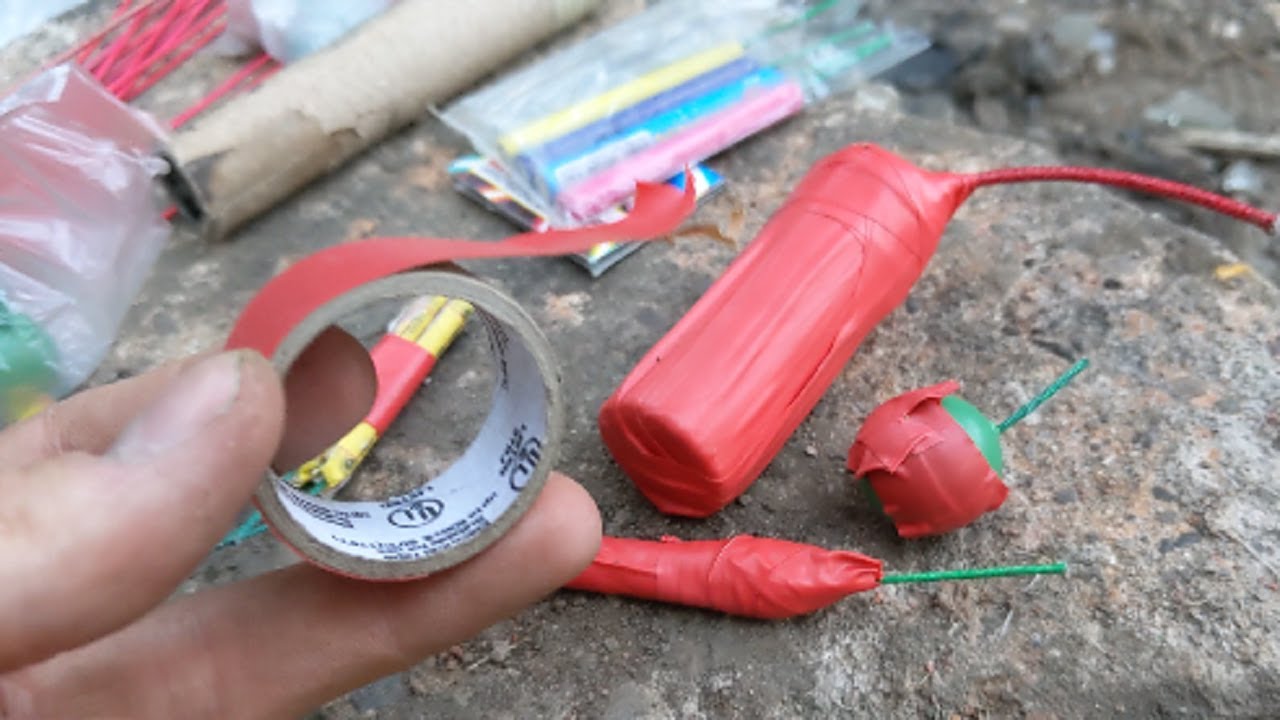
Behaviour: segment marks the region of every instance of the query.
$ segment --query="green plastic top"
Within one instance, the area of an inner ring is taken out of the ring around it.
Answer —
[[[942,406],[965,431],[977,447],[989,465],[999,477],[1003,470],[1003,458],[1000,443],[1000,433],[996,426],[973,405],[957,395],[949,395],[941,399]]]
[[[35,389],[46,392],[50,391],[56,382],[57,355],[53,341],[43,329],[28,316],[11,310],[0,300],[0,393],[17,388]]]

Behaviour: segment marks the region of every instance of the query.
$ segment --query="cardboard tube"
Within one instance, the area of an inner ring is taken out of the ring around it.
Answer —
[[[174,170],[168,184],[185,216],[196,220],[207,239],[222,238],[304,186],[395,131],[420,118],[434,104],[442,102],[589,13],[599,4],[598,0],[402,0],[331,47],[288,66],[251,93],[237,97],[175,137],[168,155]]]

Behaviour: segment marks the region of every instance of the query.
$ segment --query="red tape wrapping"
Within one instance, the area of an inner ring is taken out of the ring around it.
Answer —
[[[738,616],[765,619],[783,619],[815,612],[849,595],[878,587],[882,574],[882,561],[850,551],[836,551],[788,541],[743,535],[724,540],[686,541],[665,537],[662,542],[606,537],[592,565],[566,587],[572,589],[625,596],[714,610]]]
[[[747,248],[680,321],[644,357],[604,405],[599,416],[600,429],[612,455],[658,509],[671,514],[699,517],[710,515],[744,492],[780,449],[853,354],[866,334],[904,300],[933,254],[946,223],[974,187],[970,176],[926,172],[876,145],[858,144],[834,153],[817,163]]]
[[[945,533],[965,526],[983,514],[997,509],[1007,497],[1008,489],[995,473],[971,438],[941,404],[941,398],[959,391],[959,383],[949,381],[905,393],[881,404],[866,419],[850,450],[847,467],[858,477],[866,476],[901,537],[912,538]]]
[[[497,242],[408,237],[371,239],[328,248],[300,260],[268,282],[250,301],[237,320],[225,345],[227,349],[251,348],[282,365],[283,359],[274,357],[288,338],[290,345],[306,338],[289,338],[291,332],[325,306],[367,284],[421,268],[457,260],[522,256],[558,256],[586,251],[600,242],[649,240],[670,235],[696,207],[694,183],[687,177],[684,192],[665,184],[639,184],[633,209],[624,219],[612,224],[573,230],[522,234]],[[271,531],[305,560],[332,572],[372,580],[410,580],[471,556],[507,528],[528,505],[525,480],[532,471],[529,462],[541,467],[553,461],[554,448],[530,445],[530,440],[517,434],[502,459],[502,477],[525,501],[503,501],[510,507],[499,520],[475,521],[463,517],[467,535],[442,533],[444,551],[424,536],[401,540],[400,528],[425,526],[444,506],[416,491],[402,498],[403,503],[374,506],[375,519],[367,509],[348,512],[321,499],[299,496],[268,475],[254,499]],[[318,535],[288,514],[303,507],[324,534],[332,534],[332,522],[345,529],[340,542]],[[370,523],[384,535],[377,537],[360,537]],[[469,542],[466,548],[453,552],[458,542]],[[294,509],[286,510],[281,495],[292,503]]]
[[[438,359],[418,344],[394,334],[387,334],[369,352],[373,361],[378,391],[373,405],[365,419],[380,435],[386,432],[416,391],[424,382]]]
[[[683,192],[665,184],[639,183],[633,211],[616,223],[572,230],[524,233],[496,242],[417,237],[374,238],[331,247],[304,258],[269,281],[251,300],[237,320],[226,343],[227,349],[250,348],[270,357],[290,330],[322,305],[361,285],[397,273],[456,260],[529,256],[556,256],[583,252],[602,242],[651,240],[669,235],[692,213],[697,200],[691,178],[687,178]]]

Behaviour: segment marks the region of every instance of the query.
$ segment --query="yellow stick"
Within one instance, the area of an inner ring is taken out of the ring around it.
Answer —
[[[403,313],[394,326],[392,333],[410,341],[417,341],[439,312],[449,300],[442,296],[432,296],[421,310],[407,315]],[[415,301],[410,305],[411,309],[421,301]]]
[[[438,359],[463,330],[466,323],[473,311],[473,305],[463,300],[452,299],[442,305],[416,341],[418,345]]]
[[[592,98],[586,99],[503,136],[500,141],[503,150],[512,156],[522,150],[564,135],[678,85],[717,67],[736,60],[744,54],[744,48],[739,43],[727,43],[694,55],[649,73]]]
[[[437,359],[442,355],[462,331],[473,309],[472,305],[465,301],[434,296],[419,308],[420,300],[410,304],[393,325],[392,334],[414,342]],[[362,421],[321,454],[299,467],[292,479],[294,487],[303,488],[318,482],[324,486],[323,496],[330,497],[347,483],[379,438],[378,430],[368,422]]]

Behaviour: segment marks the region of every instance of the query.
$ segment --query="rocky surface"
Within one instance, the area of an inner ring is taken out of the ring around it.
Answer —
[[[697,236],[645,248],[597,281],[556,259],[468,263],[468,268],[515,296],[548,334],[566,371],[569,432],[561,466],[595,495],[611,535],[707,538],[750,532],[859,551],[884,559],[890,571],[1066,560],[1068,577],[891,587],[855,596],[809,618],[772,623],[737,620],[699,611],[565,592],[404,674],[375,683],[318,711],[327,718],[453,718],[1006,717],[1263,717],[1280,704],[1280,532],[1275,481],[1280,455],[1280,292],[1256,273],[1218,281],[1214,269],[1239,260],[1218,239],[1169,221],[1107,190],[1055,185],[983,189],[961,209],[909,301],[880,325],[767,471],[743,498],[707,521],[678,521],[658,515],[612,463],[595,430],[595,411],[642,353],[673,324],[731,261],[735,251]],[[480,238],[502,237],[511,229],[450,191],[444,166],[466,147],[432,121],[387,142],[256,223],[230,242],[211,246],[176,237],[96,381],[107,381],[221,342],[239,309],[273,273],[306,253],[362,235],[415,233]],[[1002,509],[950,537],[903,542],[843,469],[845,453],[863,417],[884,398],[950,377],[963,382],[963,394],[996,418],[1021,404],[1082,355],[1093,366],[1055,400],[1004,437],[1011,496]],[[963,170],[1055,161],[1044,147],[900,113],[866,95],[829,104],[737,148],[714,164],[733,180],[729,192],[708,203],[693,222],[713,222],[744,246],[814,160],[852,141],[878,142],[929,168]],[[485,389],[478,338],[466,336],[441,365],[424,396],[379,451],[366,490],[427,467],[461,448],[466,436],[427,436],[430,419],[445,416],[462,428],[479,418]],[[259,538],[210,558],[183,591],[242,578],[291,560],[271,539]]]
[[[1130,714],[1136,716],[1260,715],[1280,698],[1280,649],[1271,630],[1280,619],[1275,473],[1280,456],[1280,328],[1277,289],[1253,274],[1218,282],[1214,268],[1236,260],[1216,240],[1176,226],[1100,189],[1049,186],[982,190],[963,208],[909,301],[878,328],[785,449],[742,500],[704,522],[667,520],[651,508],[611,462],[594,429],[595,410],[638,357],[685,311],[733,257],[732,250],[696,237],[645,249],[596,282],[559,260],[473,262],[469,268],[515,295],[547,331],[565,366],[570,433],[561,469],[581,479],[598,499],[609,532],[617,535],[707,537],[754,533],[860,550],[903,570],[1065,559],[1072,567],[1069,577],[894,588],[857,596],[813,617],[786,623],[745,622],[697,611],[565,593],[399,679],[378,684],[328,708],[329,716],[416,717],[783,717],[825,714]],[[218,342],[237,309],[274,270],[309,251],[369,232],[495,237],[507,229],[447,190],[443,163],[463,148],[434,125],[424,125],[385,145],[224,245],[176,244],[165,258],[103,378]],[[965,395],[996,416],[1019,405],[1080,355],[1094,366],[1056,401],[1006,436],[1011,498],[999,512],[952,536],[925,542],[900,542],[843,470],[843,456],[862,418],[883,398],[949,377],[962,381]],[[877,141],[931,168],[971,169],[1053,159],[1037,147],[897,115],[850,111],[836,102],[736,150],[720,162],[734,187],[699,213],[745,244],[813,160],[851,141]],[[242,577],[284,559],[272,541],[262,538],[216,557],[191,587]],[[424,408],[404,423],[383,454],[413,467],[413,441],[433,415]],[[466,382],[465,344],[443,364],[433,388]],[[481,393],[467,407],[465,389],[447,416],[475,420]]]

